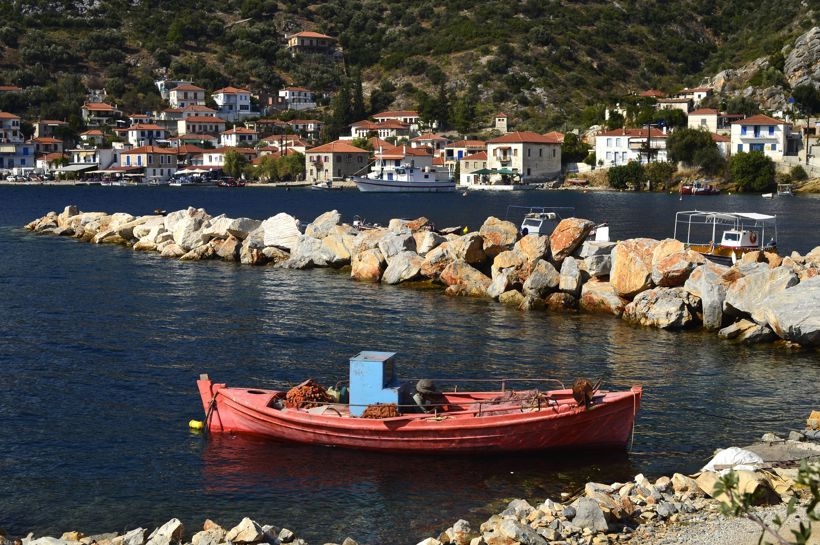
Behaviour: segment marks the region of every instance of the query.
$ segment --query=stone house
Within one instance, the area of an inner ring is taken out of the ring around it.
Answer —
[[[368,151],[358,148],[346,142],[338,140],[327,144],[310,149],[305,152],[306,174],[306,179],[312,183],[335,180],[341,180],[354,175],[362,175],[366,173],[370,155]]]

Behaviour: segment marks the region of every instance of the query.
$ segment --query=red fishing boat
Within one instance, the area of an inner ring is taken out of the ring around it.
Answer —
[[[587,397],[579,402],[572,389],[512,391],[505,387],[496,392],[435,391],[435,404],[425,401],[420,389],[421,381],[416,384],[414,395],[410,383],[399,384],[395,377],[391,352],[363,352],[351,359],[349,400],[310,403],[303,407],[286,406],[286,391],[229,387],[212,381],[206,374],[199,377],[198,386],[206,416],[205,427],[210,432],[248,433],[291,442],[379,451],[455,453],[528,451],[569,448],[626,448],[641,401],[642,389],[638,385],[627,391],[611,392],[589,390]],[[366,418],[368,410],[374,407],[378,409],[388,407],[403,411],[386,417]]]
[[[715,185],[710,184],[706,184],[700,181],[689,184],[685,184],[681,186],[680,191],[681,195],[718,195],[721,193],[720,188]]]

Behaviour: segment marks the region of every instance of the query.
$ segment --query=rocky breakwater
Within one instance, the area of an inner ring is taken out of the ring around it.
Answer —
[[[145,528],[139,527],[121,534],[116,532],[90,535],[77,531],[64,532],[60,538],[50,537],[35,537],[33,533],[21,539],[12,539],[0,533],[0,545],[308,545],[307,541],[299,537],[290,529],[260,524],[247,517],[231,529],[226,529],[211,520],[206,520],[201,530],[188,537],[183,523],[175,517],[151,532]],[[348,537],[340,545],[357,545],[356,541]],[[337,545],[334,543],[327,543],[324,545]]]
[[[436,232],[424,217],[412,221],[392,219],[387,227],[358,228],[343,222],[339,211],[327,211],[307,225],[283,212],[264,220],[209,215],[204,209],[189,208],[164,215],[133,216],[125,213],[82,212],[70,205],[60,213],[51,212],[25,226],[34,232],[70,236],[96,244],[112,243],[130,245],[136,251],[153,251],[164,257],[185,260],[218,259],[252,265],[270,265],[293,269],[325,267],[347,270],[354,280],[395,284],[423,281],[443,286],[446,295],[491,298],[523,310],[582,311],[611,314],[638,325],[667,329],[702,328],[737,342],[768,342],[778,340],[793,346],[820,347],[820,246],[803,256],[795,252],[785,258],[769,252],[750,252],[731,268],[713,263],[676,240],[630,239],[615,243],[590,240],[593,222],[575,217],[562,220],[550,236],[531,234],[521,237],[515,224],[489,216],[478,231],[459,234],[452,229]]]

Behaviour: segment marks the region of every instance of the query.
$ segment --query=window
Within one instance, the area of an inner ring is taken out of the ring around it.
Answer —
[[[775,129],[775,127],[773,126],[769,126],[768,129],[768,134],[771,135],[769,136],[774,135]]]
[[[539,150],[539,157],[543,157],[543,148],[542,148],[540,149]]]
[[[773,151],[777,151],[777,144],[771,144],[771,150]]]
[[[703,127],[707,125],[707,120],[704,118],[700,120],[700,124],[702,128]]]
[[[531,169],[529,168],[527,168],[527,175],[528,177],[531,173]]]
[[[616,141],[616,147],[621,147],[622,145],[622,140],[621,138],[617,138]]]
[[[737,152],[742,152],[743,150],[743,144],[738,144],[737,147]]]
[[[530,157],[531,155],[531,150],[529,147],[527,150],[527,157]]]
[[[612,138],[607,138],[606,141],[606,147],[611,147],[612,145]]]
[[[557,153],[556,149],[554,147],[553,149],[553,158],[555,158]]]
[[[512,155],[516,157],[517,157],[517,151],[518,151],[516,147],[514,150],[513,148]]]
[[[606,159],[607,161],[611,161],[612,159],[612,152],[606,152]]]
[[[744,124],[742,127],[741,125],[741,135],[746,135],[747,133],[747,128]]]

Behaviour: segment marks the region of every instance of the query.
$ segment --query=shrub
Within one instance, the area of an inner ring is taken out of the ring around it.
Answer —
[[[639,191],[646,178],[646,174],[643,166],[639,162],[631,161],[626,165],[613,167],[608,170],[608,181],[610,186],[617,189],[627,189],[631,183]]]
[[[774,182],[775,176],[775,166],[771,159],[760,152],[739,152],[732,156],[730,163],[730,170],[731,176],[739,191],[743,191],[762,192],[771,188]]]
[[[801,181],[806,180],[808,176],[804,168],[800,165],[796,165],[789,171],[790,178],[797,181]]]
[[[656,188],[662,185],[665,189],[671,180],[677,169],[674,163],[670,162],[654,162],[647,165],[645,168],[646,179],[650,182],[650,189]]]

